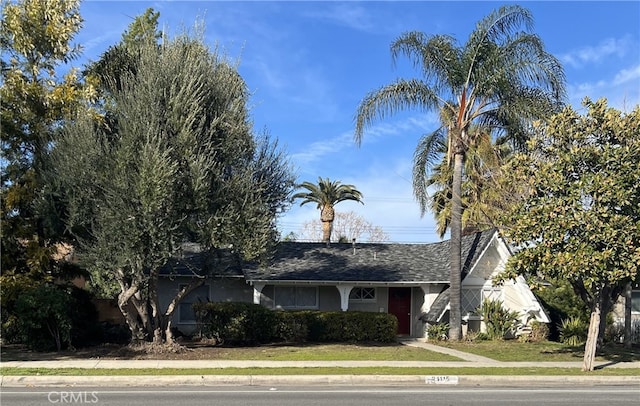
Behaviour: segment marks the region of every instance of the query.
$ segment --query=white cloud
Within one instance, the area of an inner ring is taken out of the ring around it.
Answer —
[[[320,11],[316,10],[303,12],[303,16],[319,19],[331,22],[338,25],[347,27],[358,31],[371,32],[375,30],[376,26],[373,22],[371,17],[367,11],[359,5],[353,4],[333,4],[332,7],[328,7],[324,8]]]
[[[622,85],[636,81],[630,84],[638,86],[640,82],[640,64],[635,66],[628,69],[623,69],[617,73],[612,81],[614,85]]]
[[[611,56],[616,56],[620,58],[624,57],[629,50],[634,46],[631,37],[627,35],[621,38],[609,38],[594,46],[589,46],[574,50],[559,57],[562,62],[575,68],[579,68],[592,63],[598,63]]]
[[[608,104],[612,107],[619,109],[626,110],[640,104],[640,65],[637,65],[621,69],[611,77],[593,82],[586,82],[570,85],[568,91],[570,98],[570,103],[576,106],[580,106],[583,98],[588,97],[594,100],[604,97],[608,99]]]

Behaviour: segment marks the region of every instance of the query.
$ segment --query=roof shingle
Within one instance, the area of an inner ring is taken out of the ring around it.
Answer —
[[[243,268],[248,281],[309,281],[326,282],[330,281],[361,282],[447,282],[449,278],[450,240],[428,244],[377,244],[373,243],[347,244],[332,244],[328,247],[323,243],[280,242],[271,262],[266,266],[250,265]],[[463,279],[494,236],[495,229],[462,237]]]

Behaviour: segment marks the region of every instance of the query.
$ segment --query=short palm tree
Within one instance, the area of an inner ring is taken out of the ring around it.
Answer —
[[[409,32],[402,35],[391,44],[391,52],[394,60],[400,55],[408,56],[422,73],[423,79],[401,79],[367,94],[358,107],[356,115],[355,142],[361,144],[364,131],[376,118],[383,118],[401,109],[418,108],[426,112],[438,112],[441,118],[441,127],[432,133],[421,137],[414,156],[414,164],[422,162],[429,167],[441,161],[442,153],[438,146],[446,145],[446,162],[452,169],[451,196],[450,311],[450,340],[461,339],[461,306],[460,302],[461,258],[461,230],[463,165],[468,152],[482,132],[474,131],[472,126],[490,130],[493,137],[506,136],[516,149],[524,145],[532,121],[544,117],[557,110],[565,95],[564,72],[558,60],[546,51],[540,38],[529,32],[533,19],[527,9],[514,5],[499,8],[479,22],[464,45],[459,46],[453,37],[446,35],[426,35],[420,32]],[[420,203],[428,202],[427,188],[428,177],[417,175],[414,169],[413,187],[415,196]],[[429,204],[421,204],[423,214]]]
[[[343,184],[339,181],[330,181],[329,177],[323,180],[320,176],[317,184],[306,182],[301,183],[298,187],[306,189],[308,192],[300,192],[293,195],[291,199],[302,199],[301,206],[307,203],[316,203],[317,207],[320,211],[323,233],[323,242],[329,243],[331,238],[332,227],[335,216],[334,206],[338,203],[343,201],[350,200],[362,203],[362,194],[353,185]]]

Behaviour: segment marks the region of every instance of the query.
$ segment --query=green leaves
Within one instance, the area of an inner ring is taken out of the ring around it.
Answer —
[[[592,300],[597,300],[603,286],[618,287],[638,279],[640,257],[640,107],[627,114],[608,107],[605,99],[595,102],[585,99],[587,114],[583,117],[570,108],[550,118],[545,125],[538,127],[537,137],[531,141],[532,155],[519,155],[511,164],[511,182],[520,182],[529,185],[527,196],[504,220],[508,227],[504,232],[516,246],[528,245],[517,253],[507,268],[514,273],[537,275],[547,279],[564,279],[569,281],[579,290],[583,289]]]

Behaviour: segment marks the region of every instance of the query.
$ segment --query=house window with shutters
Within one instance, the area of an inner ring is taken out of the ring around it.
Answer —
[[[355,287],[350,291],[349,301],[354,302],[376,302],[376,288],[370,287]]]

